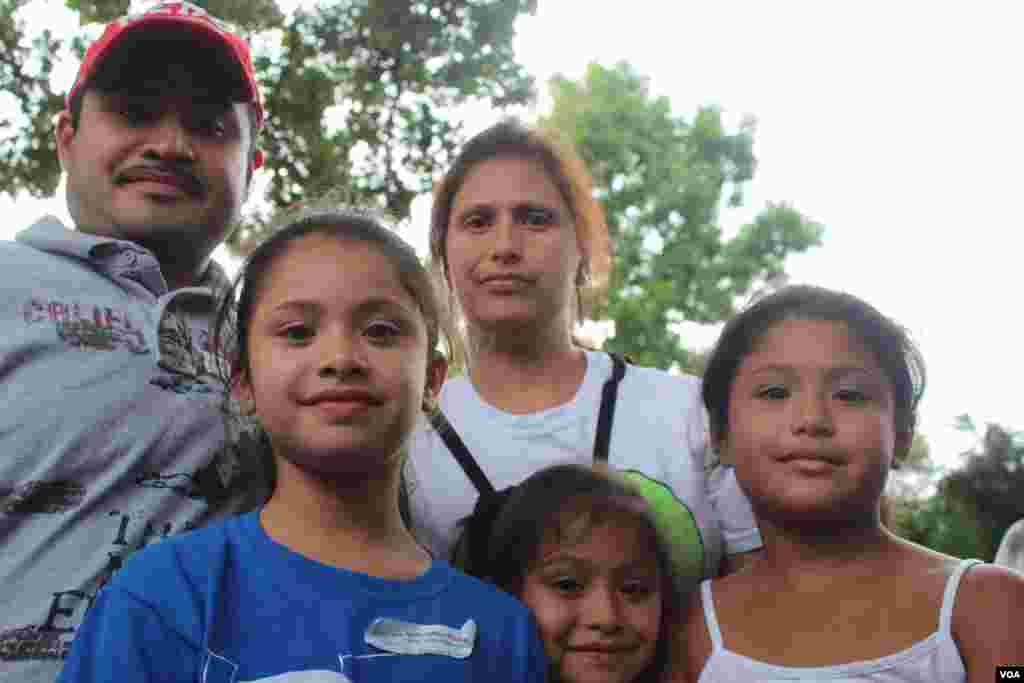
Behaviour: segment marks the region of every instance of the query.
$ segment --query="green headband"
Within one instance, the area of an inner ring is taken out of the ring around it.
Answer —
[[[695,517],[687,505],[681,501],[667,485],[634,470],[625,470],[616,473],[636,489],[647,501],[653,514],[655,524],[659,533],[668,544],[672,563],[677,575],[677,584],[684,588],[692,588],[706,575],[705,554],[702,538]]]

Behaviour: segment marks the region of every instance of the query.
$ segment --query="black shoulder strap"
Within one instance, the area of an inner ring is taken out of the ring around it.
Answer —
[[[496,494],[496,490],[484,473],[466,445],[443,413],[438,408],[430,418],[432,425],[481,496],[490,497]],[[609,354],[613,365],[612,374],[603,387],[594,447],[594,462],[606,462],[609,458],[610,437],[619,385],[626,372],[626,360],[618,354]]]
[[[605,383],[602,390],[602,395],[595,438],[594,451],[593,457],[595,462],[608,463],[610,438],[619,384],[626,373],[626,361],[619,354],[609,354],[613,364],[612,375]]]
[[[496,490],[484,473],[454,428],[439,409],[434,412],[430,419],[433,426],[449,450],[481,496],[490,498],[496,494]]]

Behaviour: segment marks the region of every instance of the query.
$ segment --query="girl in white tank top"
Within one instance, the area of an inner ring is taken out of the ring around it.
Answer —
[[[903,329],[857,297],[814,287],[788,287],[758,301],[727,324],[704,372],[703,399],[709,413],[713,439],[723,464],[732,466],[755,511],[766,550],[747,570],[705,583],[690,598],[679,633],[670,681],[827,681],[831,683],[909,681],[992,681],[996,667],[1024,663],[1024,576],[973,560],[961,561],[902,540],[881,526],[879,505],[890,467],[907,453],[913,437],[917,404],[924,386],[924,361]]]

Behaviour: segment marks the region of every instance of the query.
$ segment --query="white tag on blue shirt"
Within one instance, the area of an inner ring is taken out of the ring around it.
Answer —
[[[469,657],[474,647],[477,629],[475,621],[471,619],[458,629],[439,624],[419,624],[388,618],[376,618],[368,627],[364,635],[365,642],[386,652],[407,655],[418,655],[431,654],[463,659]]]

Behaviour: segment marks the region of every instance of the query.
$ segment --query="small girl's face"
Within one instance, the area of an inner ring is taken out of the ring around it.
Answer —
[[[627,514],[602,517],[593,527],[585,516],[568,525],[561,533],[561,544],[553,535],[541,545],[538,559],[525,576],[521,598],[535,615],[557,680],[569,683],[626,682],[635,680],[653,661],[658,641],[662,609],[662,576],[653,546],[646,530]]]
[[[849,520],[853,516],[875,515],[897,444],[892,384],[871,353],[843,322],[815,320],[785,320],[768,329],[740,364],[729,395],[728,431],[720,444],[723,461],[735,467],[736,476],[760,516],[810,515],[819,519]]]
[[[401,281],[396,266],[378,245],[314,233],[295,240],[270,266],[260,282],[250,324],[250,360],[247,376],[239,380],[241,398],[252,402],[277,456],[285,458],[302,468],[325,476],[361,472],[386,464],[393,467],[402,442],[409,433],[422,406],[427,379],[427,331],[420,309]]]

